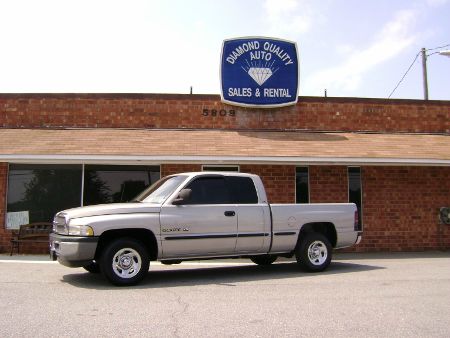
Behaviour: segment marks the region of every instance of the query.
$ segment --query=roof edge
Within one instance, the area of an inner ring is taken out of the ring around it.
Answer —
[[[153,99],[176,100],[202,100],[221,101],[220,94],[192,94],[170,93],[0,93],[0,99],[78,99]],[[303,103],[346,103],[401,104],[428,105],[450,105],[450,100],[434,100],[412,99],[403,98],[399,99],[355,97],[348,97],[298,96],[297,106]],[[269,109],[278,109],[276,108],[266,108]]]
[[[346,165],[369,166],[450,166],[450,160],[437,159],[393,158],[371,158],[357,157],[353,158],[345,157],[290,157],[286,156],[274,157],[206,156],[150,156],[116,155],[114,156],[104,155],[9,155],[0,154],[0,162],[15,163],[65,164],[121,164],[140,165],[147,164],[151,165],[160,164],[226,164],[256,164],[301,165]]]

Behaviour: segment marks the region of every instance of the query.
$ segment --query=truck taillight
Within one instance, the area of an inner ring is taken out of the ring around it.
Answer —
[[[356,210],[354,214],[354,230],[356,231],[360,231],[361,229],[359,222],[359,217],[358,210]]]

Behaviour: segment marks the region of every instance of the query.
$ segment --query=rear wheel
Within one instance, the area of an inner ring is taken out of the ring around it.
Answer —
[[[295,252],[297,261],[300,266],[305,270],[311,272],[319,272],[325,270],[329,265],[331,261],[332,255],[332,249],[331,245],[329,241],[325,236],[320,233],[313,232],[313,233],[306,234],[306,236],[300,240]]]
[[[140,282],[146,275],[149,269],[149,254],[145,247],[138,241],[132,238],[126,238],[122,239],[118,239],[107,245],[101,255],[100,264],[103,275],[114,285],[123,286],[134,285]]]
[[[259,256],[254,256],[250,258],[252,262],[258,265],[269,265],[273,263],[278,257],[274,255],[257,255]]]

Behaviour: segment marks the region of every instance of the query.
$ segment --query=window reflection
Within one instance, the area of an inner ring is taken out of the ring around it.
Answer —
[[[56,212],[61,210],[79,206],[81,199],[81,187],[82,165],[42,165],[12,164],[9,166],[8,183],[7,208],[7,212],[23,212],[28,213],[29,222],[51,222]]]
[[[84,192],[83,205],[89,205],[107,203],[127,202],[132,200],[141,192],[155,182],[160,178],[160,170],[158,166],[119,166],[97,165],[86,165],[84,179]]]
[[[26,219],[28,223],[39,222],[51,222],[56,212],[67,209],[81,206],[82,192],[82,186],[84,187],[83,198],[83,205],[130,201],[142,191],[160,178],[160,166],[125,166],[103,165],[86,165],[84,175],[84,185],[82,185],[83,165],[22,164],[10,164],[8,174],[7,210],[8,216],[19,215],[21,223]],[[7,228],[17,228],[21,225],[16,222],[12,224],[6,224]]]

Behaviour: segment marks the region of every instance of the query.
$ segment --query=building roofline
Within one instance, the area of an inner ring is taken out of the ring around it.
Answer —
[[[147,99],[174,100],[192,100],[196,101],[201,100],[220,101],[220,95],[216,94],[182,94],[160,93],[0,93],[0,99],[89,99],[128,99],[132,100]],[[435,100],[409,99],[366,98],[362,97],[330,97],[308,96],[299,96],[297,105],[304,103],[339,103],[384,104],[396,104],[431,105],[450,105],[450,100]],[[274,109],[281,109],[279,108],[271,108]]]
[[[450,137],[445,135],[338,133],[267,132],[210,130],[164,130],[88,129],[39,130],[33,129],[0,129],[0,162],[19,163],[103,163],[118,164],[123,163],[136,164],[187,163],[214,164],[269,164],[314,165],[377,165],[450,166],[450,158],[448,152]]]
[[[369,158],[357,157],[353,158],[343,157],[309,157],[287,156],[280,157],[262,156],[172,156],[157,155],[155,156],[135,155],[126,156],[114,155],[31,155],[27,154],[15,155],[8,155],[0,154],[0,162],[15,163],[61,164],[118,164],[141,165],[178,164],[229,164],[240,165],[244,164],[251,165],[273,164],[282,165],[335,165],[370,166],[450,166],[450,160],[440,159],[394,158]]]

